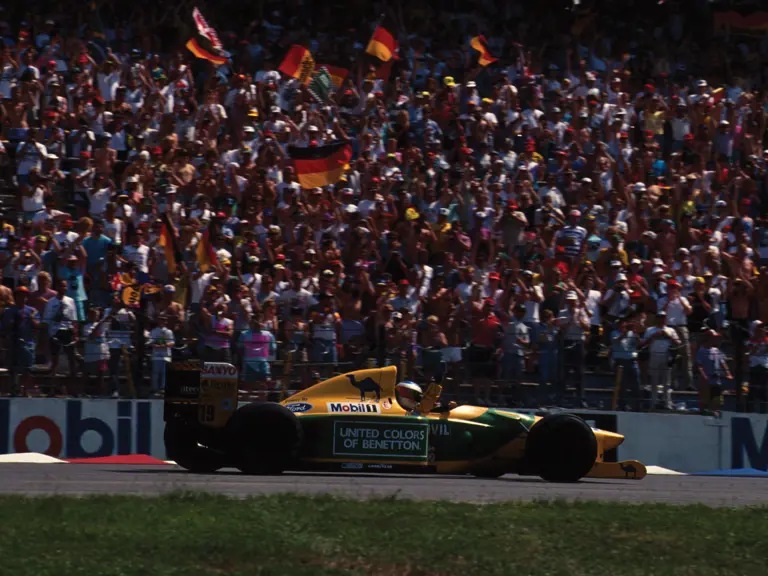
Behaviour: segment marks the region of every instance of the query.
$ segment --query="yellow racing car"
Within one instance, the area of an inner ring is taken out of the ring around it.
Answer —
[[[171,362],[168,369],[164,418],[166,423],[165,441],[168,457],[190,472],[210,473],[225,467],[234,467],[249,475],[311,470],[410,473],[467,474],[488,478],[510,473],[539,476],[552,482],[573,482],[585,477],[643,479],[647,468],[638,461],[604,462],[604,454],[624,441],[623,435],[592,428],[578,416],[565,413],[548,414],[542,417],[507,410],[439,402],[441,385],[431,383],[425,392],[414,382],[398,382],[396,367],[361,370],[329,378],[278,403],[258,402],[238,406],[238,372],[230,363]]]

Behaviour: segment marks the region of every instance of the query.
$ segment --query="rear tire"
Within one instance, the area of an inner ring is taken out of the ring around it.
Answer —
[[[187,426],[166,422],[164,437],[167,457],[186,470],[196,473],[213,473],[226,465],[224,455],[199,445],[195,432]]]
[[[534,424],[528,434],[526,445],[526,459],[531,471],[549,482],[576,482],[588,474],[596,462],[598,449],[597,440],[590,426],[583,419],[571,414],[555,414],[546,416]]]
[[[238,409],[232,416],[228,424],[229,445],[235,466],[245,474],[259,475],[281,474],[294,459],[302,439],[302,430],[298,419],[294,413],[278,403],[263,402],[249,404]]]

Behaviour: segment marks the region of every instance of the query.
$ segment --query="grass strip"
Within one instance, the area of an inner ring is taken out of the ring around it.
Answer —
[[[57,496],[40,498],[0,497],[0,574],[16,576],[117,575],[325,575],[348,574],[383,575],[464,575],[585,576],[712,575],[765,576],[768,563],[768,515],[765,508],[715,509],[703,506],[631,505],[612,503],[580,503],[546,502],[489,504],[483,505],[402,500],[394,498],[363,501],[321,496],[281,495],[234,499],[218,495],[185,492],[156,497],[102,496],[79,498]]]

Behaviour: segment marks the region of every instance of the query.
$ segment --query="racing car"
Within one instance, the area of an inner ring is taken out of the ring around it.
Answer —
[[[396,366],[360,370],[335,376],[312,386],[280,402],[238,403],[238,370],[230,364],[188,360],[168,364],[164,410],[165,430],[164,439],[168,457],[187,471],[208,474],[229,466],[248,474],[277,474],[287,471],[344,471],[471,475],[490,479],[509,473],[538,476],[550,482],[575,482],[584,477],[643,479],[647,468],[638,461],[607,462],[604,455],[624,441],[623,435],[590,427],[584,420],[570,413],[528,414],[505,409],[440,403],[441,385],[433,382],[424,390],[414,382],[398,382]]]

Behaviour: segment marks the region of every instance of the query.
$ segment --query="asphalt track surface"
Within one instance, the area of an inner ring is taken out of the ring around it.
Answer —
[[[763,479],[687,476],[648,476],[643,480],[586,480],[573,484],[550,484],[537,478],[508,475],[498,479],[490,480],[461,476],[414,476],[410,475],[289,473],[279,476],[254,477],[227,470],[208,475],[190,474],[175,466],[137,466],[57,464],[1,464],[0,469],[0,494],[53,495],[135,494],[153,495],[182,490],[195,490],[219,493],[236,497],[282,493],[327,494],[353,498],[387,497],[421,500],[441,499],[470,502],[529,501],[533,500],[608,501],[633,503],[654,502],[685,504],[699,503],[714,506],[768,505],[768,481]]]

